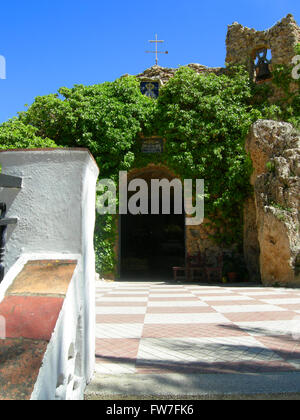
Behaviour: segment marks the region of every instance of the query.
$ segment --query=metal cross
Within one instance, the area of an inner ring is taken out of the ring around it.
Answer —
[[[164,54],[168,54],[168,51],[158,51],[158,43],[162,43],[165,41],[161,40],[158,40],[157,33],[155,36],[155,40],[151,40],[148,42],[153,43],[155,43],[156,46],[155,51],[146,51],[146,53],[155,53],[156,55],[156,65],[158,65],[158,55],[159,53]]]

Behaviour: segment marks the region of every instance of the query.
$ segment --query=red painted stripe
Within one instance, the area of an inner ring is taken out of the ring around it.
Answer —
[[[63,298],[31,296],[7,296],[0,305],[0,316],[4,317],[6,321],[6,338],[24,338],[40,340],[50,340],[52,334],[64,301]]]

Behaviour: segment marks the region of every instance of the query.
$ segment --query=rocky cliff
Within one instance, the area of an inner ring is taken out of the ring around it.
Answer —
[[[260,273],[263,284],[270,285],[300,285],[300,240],[299,227],[300,173],[300,133],[295,130],[291,124],[272,121],[260,120],[253,125],[246,142],[246,148],[252,160],[254,171],[252,175],[251,182],[254,188],[254,197],[245,204],[245,256],[252,279]]]

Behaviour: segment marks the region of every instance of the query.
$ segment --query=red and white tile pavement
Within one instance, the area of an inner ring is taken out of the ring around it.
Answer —
[[[300,371],[300,289],[287,289],[255,287],[235,287],[182,284],[173,284],[161,282],[101,282],[97,282],[96,332],[96,372],[103,375],[138,374],[159,374],[182,373],[189,374],[222,373],[271,373]]]

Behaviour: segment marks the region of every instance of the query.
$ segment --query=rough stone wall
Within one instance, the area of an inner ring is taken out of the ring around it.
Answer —
[[[211,236],[214,232],[210,231],[206,225],[209,221],[205,219],[203,224],[195,226],[186,226],[186,250],[188,255],[193,256],[197,255],[199,252],[204,253],[209,250],[211,252],[215,252],[219,253],[221,250],[221,248],[215,244]]]
[[[254,187],[254,208],[251,200],[245,204],[245,256],[249,267],[253,261],[249,248],[251,244],[259,243],[260,253],[259,257],[261,280],[265,285],[300,285],[300,271],[299,262],[300,250],[299,217],[300,193],[300,134],[296,132],[291,124],[272,121],[260,120],[253,125],[246,143],[246,148],[253,162],[254,172],[250,181]]]
[[[163,85],[168,82],[170,78],[174,76],[178,70],[178,68],[167,68],[155,65],[141,73],[136,76],[139,79],[144,80],[155,81],[159,81],[161,85]],[[192,63],[185,66],[194,70],[199,74],[204,73],[211,73],[220,74],[225,71],[222,67],[211,68],[200,64]]]
[[[243,238],[243,244],[245,261],[249,276],[249,280],[253,282],[260,282],[261,278],[260,273],[260,249],[258,240],[258,236],[256,216],[256,209],[254,197],[252,196],[247,199],[244,205],[244,215]]]
[[[300,41],[300,28],[297,24],[293,16],[289,14],[274,26],[272,28],[265,31],[257,31],[254,29],[247,28],[236,22],[229,26],[226,40],[227,52],[226,62],[234,64],[245,64],[248,68],[252,66],[256,51],[262,48],[267,48],[271,50],[272,54],[272,64],[283,64],[290,65],[295,54],[294,48]]]

